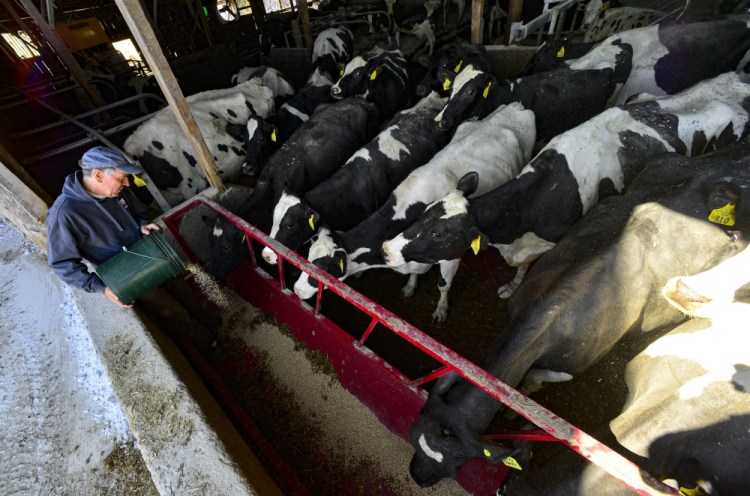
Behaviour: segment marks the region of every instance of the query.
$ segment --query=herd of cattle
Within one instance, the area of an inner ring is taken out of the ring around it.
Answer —
[[[432,317],[439,323],[449,317],[448,292],[462,256],[494,245],[510,265],[518,268],[517,276],[497,293],[508,300],[511,319],[481,365],[508,384],[532,392],[544,382],[568,381],[604,356],[627,333],[679,325],[689,312],[712,319],[689,322],[652,344],[627,368],[631,399],[611,427],[624,446],[643,457],[642,465],[657,476],[714,494],[741,494],[750,484],[750,470],[729,460],[747,460],[750,453],[750,357],[737,324],[748,312],[740,301],[747,294],[745,266],[725,269],[733,278],[711,274],[672,280],[717,266],[742,263],[750,221],[750,147],[745,143],[750,125],[750,16],[740,15],[638,28],[607,37],[576,58],[538,57],[518,80],[495,79],[481,47],[452,44],[435,49],[424,81],[412,85],[408,63],[398,50],[376,49],[354,56],[351,32],[345,28],[326,29],[315,41],[312,76],[295,93],[273,69],[261,69],[233,88],[195,95],[187,101],[226,180],[243,170],[257,176],[257,184],[239,214],[291,249],[302,250],[310,240],[308,260],[341,280],[370,268],[387,267],[409,276],[403,295],[413,294],[418,276],[438,264],[440,298]],[[425,487],[456,474],[472,457],[497,462],[514,451],[481,437],[502,405],[454,373],[438,379],[411,434],[415,452],[410,469],[415,482]],[[168,112],[144,124],[125,143],[171,202],[183,201],[207,186]],[[212,220],[210,272],[221,279],[246,257],[241,233],[222,218]],[[304,300],[316,294],[318,284],[303,272],[293,289]],[[277,255],[266,247],[262,257],[273,265]],[[274,114],[274,98],[287,98]],[[673,343],[687,345],[684,356]],[[412,87],[422,98],[413,104]]]

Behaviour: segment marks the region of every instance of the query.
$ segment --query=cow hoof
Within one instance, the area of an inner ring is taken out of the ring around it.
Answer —
[[[498,290],[498,297],[502,299],[508,299],[513,293],[513,289],[511,286],[507,285],[502,285]]]
[[[433,322],[437,324],[441,324],[446,321],[447,317],[447,313],[448,313],[446,309],[437,309],[433,312],[432,316],[433,318]]]

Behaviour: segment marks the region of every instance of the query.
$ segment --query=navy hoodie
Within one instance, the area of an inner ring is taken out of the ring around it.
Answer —
[[[101,264],[139,240],[143,236],[140,227],[151,222],[146,215],[145,209],[137,203],[132,194],[125,188],[117,198],[98,199],[91,196],[83,187],[81,170],[66,177],[62,193],[56,200],[48,212],[46,221],[48,232],[47,253],[49,267],[66,283],[89,292],[103,292],[106,286],[102,280],[94,273],[89,272],[82,259],[85,259],[95,265]]]

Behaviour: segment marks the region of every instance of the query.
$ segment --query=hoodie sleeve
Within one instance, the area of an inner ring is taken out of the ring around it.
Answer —
[[[125,190],[127,195],[127,200],[129,204],[133,210],[135,219],[141,227],[145,225],[149,224],[153,222],[148,216],[148,212],[146,208],[131,191]]]
[[[103,293],[106,287],[105,283],[94,273],[89,272],[78,249],[75,237],[64,216],[58,214],[51,218],[47,218],[48,233],[47,252],[48,264],[56,275],[67,284],[94,293]]]

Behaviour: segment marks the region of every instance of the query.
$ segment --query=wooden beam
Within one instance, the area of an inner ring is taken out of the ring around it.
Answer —
[[[0,161],[0,213],[4,216],[27,238],[46,252],[47,234],[45,222],[48,204],[40,198]]]
[[[302,30],[304,35],[305,41],[308,51],[308,56],[312,56],[313,43],[313,39],[312,32],[310,24],[307,0],[298,0],[298,10],[300,15],[300,19],[302,26]]]
[[[224,191],[225,187],[218,174],[218,170],[201,132],[194,119],[180,87],[165,57],[143,7],[139,0],[115,0],[115,1],[156,78],[159,85],[169,104],[169,108],[174,112],[177,121],[192,147],[210,185],[220,191]]]
[[[472,3],[471,32],[471,43],[478,45],[483,43],[483,22],[484,0],[473,0]]]
[[[509,0],[508,16],[506,30],[504,38],[504,43],[507,45],[510,39],[511,29],[512,24],[521,20],[521,16],[523,4],[523,0]]]
[[[65,44],[59,37],[54,29],[49,26],[35,6],[30,0],[17,0],[33,20],[49,43],[91,100],[95,107],[103,107],[105,104],[96,90],[88,84],[88,80],[82,69]],[[3,5],[10,11],[12,11],[12,5],[10,0],[2,0]]]

